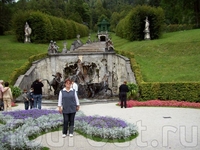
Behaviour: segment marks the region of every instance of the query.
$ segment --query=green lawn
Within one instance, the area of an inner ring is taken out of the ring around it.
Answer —
[[[158,40],[141,41],[137,41],[131,42],[111,34],[112,40],[114,44],[115,49],[134,52],[135,58],[140,66],[144,80],[148,82],[171,82],[200,81],[200,35],[200,29],[195,29],[197,30],[192,30],[180,32],[167,33],[163,34],[162,38]],[[15,68],[19,68],[21,66],[27,61],[29,57],[35,54],[47,52],[48,44],[32,44],[18,43],[13,35],[7,36],[0,36],[0,68],[1,72],[0,75],[0,79],[7,81],[10,75],[14,70]],[[57,41],[57,45],[61,48],[58,50],[62,51],[63,47],[63,41]],[[70,40],[67,40],[67,48],[69,49],[74,39]],[[82,38],[83,43],[87,42],[88,37]],[[93,39],[95,35],[91,35],[91,39]]]
[[[50,43],[42,44],[24,43],[20,43],[15,40],[15,36],[11,35],[7,35],[9,36],[0,36],[0,57],[1,55],[0,64],[0,71],[1,69],[0,78],[1,79],[5,80],[3,81],[8,81],[9,79],[10,74],[17,68],[19,68],[26,62],[27,62],[29,57],[36,54],[47,52],[49,44]],[[59,50],[61,52],[64,46],[63,45],[64,40],[62,41],[57,41],[57,45],[60,47]],[[73,40],[67,40],[67,48],[70,49],[71,43],[76,39],[71,39]],[[87,37],[83,38],[84,42],[88,39],[86,38]]]
[[[200,69],[199,71],[200,65],[200,29],[196,29],[198,30],[194,30],[179,32],[167,33],[163,34],[162,38],[158,40],[142,41],[137,41],[131,42],[112,35],[115,48],[120,50],[129,51],[133,52],[135,54],[135,58],[138,64],[140,65],[144,81],[149,82],[174,82],[172,81],[178,82],[187,81],[191,82],[196,81],[200,81]]]

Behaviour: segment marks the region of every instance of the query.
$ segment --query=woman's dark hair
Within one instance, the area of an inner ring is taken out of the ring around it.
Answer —
[[[68,78],[65,80],[65,84],[66,82],[70,82],[71,85],[72,81]]]
[[[8,87],[10,85],[8,84],[10,83],[6,82],[4,83],[5,87]]]

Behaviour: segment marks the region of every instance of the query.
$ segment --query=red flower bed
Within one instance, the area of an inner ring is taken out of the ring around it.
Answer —
[[[13,102],[11,102],[11,106],[13,107],[17,105]]]
[[[196,108],[200,108],[200,103],[190,102],[182,101],[170,100],[166,101],[156,100],[140,101],[134,100],[128,100],[127,103],[127,107],[131,108],[129,107],[145,106],[152,106],[157,107],[155,106],[172,107],[183,107]],[[120,105],[120,102],[118,102],[118,105]]]

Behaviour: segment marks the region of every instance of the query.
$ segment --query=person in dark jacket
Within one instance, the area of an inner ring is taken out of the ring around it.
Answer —
[[[31,87],[33,90],[33,94],[34,104],[34,108],[42,109],[41,108],[42,98],[42,87],[44,86],[42,82],[40,81],[42,80],[37,79],[32,83]]]
[[[33,93],[33,89],[31,88],[28,95],[29,95],[29,97],[30,109],[34,108],[34,102]]]
[[[29,106],[29,97],[28,93],[26,89],[24,89],[23,92],[22,96],[24,101],[25,110],[28,110]]]
[[[73,137],[74,126],[74,122],[76,111],[78,111],[80,106],[79,105],[79,100],[77,94],[77,93],[72,87],[72,81],[70,79],[66,79],[65,82],[65,86],[59,93],[58,102],[58,106],[59,112],[63,114],[63,133],[62,137],[65,138],[67,134],[68,130],[68,125],[69,127],[69,136],[72,137]]]
[[[119,90],[119,96],[121,103],[121,108],[125,107],[126,109],[127,105],[127,101],[126,103],[127,99],[127,92],[129,92],[128,85],[127,87],[127,83],[125,80],[124,83],[120,85]]]

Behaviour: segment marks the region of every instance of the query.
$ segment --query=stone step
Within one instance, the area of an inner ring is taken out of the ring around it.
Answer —
[[[116,97],[112,97],[114,98],[106,99],[79,99],[80,105],[97,104],[95,103],[105,103],[116,102],[116,103],[120,100]],[[48,106],[57,106],[58,102],[58,100],[49,100],[43,99],[42,102],[43,105]]]

